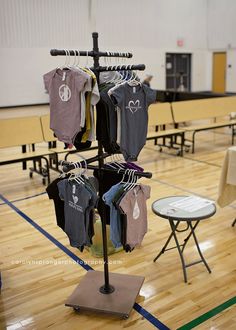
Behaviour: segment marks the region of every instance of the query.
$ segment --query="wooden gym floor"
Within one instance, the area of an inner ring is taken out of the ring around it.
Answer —
[[[151,197],[148,203],[149,230],[144,239],[141,247],[128,254],[122,251],[110,256],[110,271],[121,273],[145,276],[145,281],[138,298],[136,308],[132,310],[129,319],[122,320],[112,316],[87,313],[76,314],[72,309],[64,306],[64,302],[85,274],[86,270],[80,265],[75,263],[55,242],[59,242],[96,270],[102,270],[102,265],[93,263],[102,260],[92,257],[88,251],[81,253],[69,245],[67,237],[56,225],[53,203],[48,198],[39,176],[35,175],[33,179],[29,178],[28,171],[21,171],[21,164],[2,166],[0,170],[1,195],[4,199],[0,203],[0,267],[3,285],[0,296],[0,329],[14,330],[19,329],[86,329],[152,329],[156,328],[176,330],[184,325],[183,329],[214,329],[236,329],[236,229],[230,226],[236,215],[236,203],[223,209],[218,208],[214,217],[201,223],[197,229],[197,235],[202,250],[212,270],[212,274],[208,273],[202,263],[188,269],[188,284],[184,283],[180,261],[176,250],[167,251],[155,264],[153,260],[169,234],[168,223],[151,213],[151,205],[154,200],[166,196],[195,194],[216,200],[221,167],[225,152],[231,141],[228,129],[196,134],[196,154],[185,154],[184,158],[175,157],[173,153],[159,153],[151,140],[141,153],[139,164],[153,173],[152,180],[144,179],[139,181],[152,186]],[[192,240],[185,250],[186,260],[191,261],[198,257]],[[83,153],[85,157],[94,155],[94,151]],[[52,179],[58,175],[52,171]],[[70,160],[76,160],[76,156],[71,156]],[[54,242],[47,238],[48,233]],[[185,325],[193,321],[192,326]]]

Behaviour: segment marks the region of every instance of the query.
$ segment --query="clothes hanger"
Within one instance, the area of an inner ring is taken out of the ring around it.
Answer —
[[[118,163],[121,167],[121,168],[125,169],[125,166],[122,164],[120,163],[124,161],[122,159],[118,154],[114,154],[114,158],[117,164]]]
[[[74,56],[74,60],[72,64],[72,68],[76,68],[76,64],[77,60],[76,50],[73,50]]]
[[[116,58],[116,63],[117,65],[115,66],[116,72],[116,78],[114,82],[115,85],[118,85],[122,80],[123,82],[123,75],[119,72],[117,71],[119,66],[119,58],[120,57]]]
[[[107,77],[104,79],[108,78],[107,82],[105,83],[109,84],[110,83],[115,84],[115,83],[118,78],[120,79],[120,74],[118,72],[114,71],[114,74],[110,79],[108,74]],[[111,56],[106,59],[108,65],[107,66],[107,71],[109,71],[109,65],[114,67],[114,65],[112,65],[112,58]],[[109,56],[110,55],[112,55],[115,53],[111,52],[107,52]],[[110,62],[110,63],[108,62],[109,60]],[[117,67],[116,65],[115,67]]]
[[[126,182],[128,181],[124,181],[126,174],[131,170],[127,169],[126,169],[120,182],[122,184],[128,183]],[[120,168],[118,171],[119,174],[120,170]]]
[[[67,54],[67,58],[68,64],[67,62],[66,68],[70,69],[70,54],[69,50],[65,50]]]
[[[116,66],[112,66],[116,69],[114,72],[114,74],[112,78],[111,77],[109,81],[108,79],[108,83],[115,84],[116,84],[117,79],[121,79],[120,78],[121,75],[116,71],[117,70],[117,64]],[[109,67],[106,69],[109,71],[108,69]]]
[[[126,69],[124,79],[123,78],[124,83],[127,82],[127,79],[129,75],[129,69],[130,71],[129,67],[132,67],[130,65],[126,65]]]
[[[140,85],[141,87],[141,82],[137,80],[138,76],[137,75],[137,69],[134,74],[134,76],[132,80],[127,82],[129,83],[128,84],[131,86],[136,86]]]
[[[108,162],[107,161],[105,165],[111,168],[116,169],[117,169],[117,167],[114,161],[113,156],[115,155],[110,155],[111,160]]]
[[[135,172],[133,172],[134,176],[134,181],[132,185],[131,183],[131,185],[128,189],[128,190],[132,190],[136,187],[135,186],[139,185],[137,183],[137,176],[135,175],[136,173],[135,174],[136,170],[132,170]]]
[[[63,65],[59,67],[57,67],[61,70],[66,69],[64,68],[68,68],[67,61],[68,63],[68,58],[67,60],[68,54],[66,49],[64,49],[66,57],[65,56],[65,60],[64,65]]]
[[[125,84],[126,80],[125,82],[124,77],[122,77],[122,78],[119,82],[117,81],[115,82],[115,86],[109,89],[108,93],[109,97],[111,95],[113,90],[114,90],[119,86],[123,84]],[[129,65],[125,67],[127,68],[125,69],[128,69]]]
[[[126,65],[125,75],[121,77],[121,80],[116,82],[116,85],[121,85],[126,83],[127,81],[126,79],[128,78],[129,70],[131,67],[131,65]]]
[[[136,174],[137,171],[135,170],[133,170],[134,178],[134,182],[133,183],[129,188],[129,190],[133,190],[135,187],[136,186],[140,185],[137,183],[138,178]]]
[[[126,191],[130,189],[128,189],[129,187],[133,182],[133,178],[134,174],[133,176],[134,171],[131,169],[129,169],[129,174],[128,172],[129,175],[127,183],[124,185],[124,190]]]
[[[66,174],[63,169],[63,165],[64,161],[61,161],[59,165],[59,169],[61,173],[59,174],[59,178],[65,178],[66,176]]]
[[[121,169],[125,169],[125,167],[121,164],[120,164],[119,160],[116,159],[116,154],[113,154],[112,156],[112,160],[113,164],[117,167],[115,168]]]
[[[127,172],[128,178],[124,185],[124,189],[127,190],[125,188],[128,186],[131,181],[132,170],[131,169],[127,169]]]
[[[120,72],[116,72],[120,75],[116,78],[118,79],[114,82],[116,84],[114,85],[119,85],[124,81],[124,77]],[[118,69],[119,65],[117,65],[116,67],[116,71]]]
[[[81,176],[81,172],[77,173],[72,173],[68,180],[70,181],[74,180],[75,181],[79,184],[85,184],[85,183],[82,177]],[[76,162],[78,163],[74,163],[75,168],[79,169],[83,168],[79,165],[81,165],[80,162]]]
[[[77,56],[77,61],[75,67],[78,69],[80,69],[79,65],[80,61],[80,52],[81,51],[77,50],[78,55]]]
[[[84,157],[80,154],[77,154],[75,155],[81,159],[83,160],[79,163],[81,166],[81,176],[83,175],[86,179],[87,177],[87,172],[88,170],[86,158]],[[84,167],[82,166],[82,162],[84,162]]]

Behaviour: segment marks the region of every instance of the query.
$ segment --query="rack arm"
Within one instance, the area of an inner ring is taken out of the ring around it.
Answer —
[[[74,49],[76,50],[67,50],[61,49],[63,50],[57,49],[51,49],[50,52],[51,56],[66,56],[67,54],[71,56],[85,56],[96,57],[94,56],[103,57],[115,57],[132,58],[132,53],[126,52],[128,53],[114,52],[107,52],[97,51],[99,52],[93,51],[81,51]]]
[[[81,162],[75,163],[68,162],[62,161],[61,163],[63,166],[63,171],[66,173],[72,170],[73,169],[77,168],[76,164],[79,164],[80,166],[81,167],[90,169],[94,170],[95,169],[99,169],[99,167],[97,166],[88,165],[86,164],[91,163],[92,158],[86,161],[87,160],[82,160]],[[127,173],[127,169],[118,169],[104,168],[100,168],[101,171],[117,173],[123,174]],[[138,177],[143,177],[150,178],[152,177],[152,173],[148,172],[143,172],[135,171],[135,175]],[[99,159],[96,157],[93,157],[95,160],[92,161],[95,161]],[[107,157],[109,156],[108,154]]]
[[[99,159],[104,159],[110,156],[110,154],[106,153],[101,154],[103,155],[99,155],[86,159],[87,160],[82,160],[77,164],[82,164],[81,166],[95,162],[101,160]],[[63,170],[65,173],[70,171],[71,170],[76,168],[76,166],[77,162],[71,162],[65,161],[61,160],[63,161],[59,161],[59,163],[62,167],[63,165]]]
[[[120,65],[114,66],[100,66],[96,69],[92,68],[90,69],[95,70],[98,72],[113,71],[122,71],[133,70],[137,70],[141,71],[145,70],[145,65],[143,64],[140,64],[136,65]]]

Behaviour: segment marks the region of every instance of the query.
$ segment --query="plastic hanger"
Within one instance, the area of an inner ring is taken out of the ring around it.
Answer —
[[[80,154],[76,154],[76,156],[80,158],[81,159],[83,160],[80,162],[79,161],[79,165],[81,165],[81,176],[82,174],[85,178],[88,170],[87,166],[87,162],[85,158]],[[82,166],[82,162],[84,162],[84,167]]]
[[[120,182],[122,184],[123,183],[124,184],[128,182],[126,181],[124,181],[126,174],[131,170],[127,169],[126,169]],[[118,172],[119,174],[120,170],[119,168]]]
[[[129,175],[127,183],[124,185],[124,190],[126,191],[130,189],[128,189],[129,187],[133,182],[133,178],[134,174],[133,176],[134,171],[131,169],[129,169],[129,171],[128,175]]]
[[[136,170],[132,170],[135,172],[133,172],[134,176],[134,181],[132,185],[127,189],[130,190],[134,189],[137,184],[137,176],[135,174]]]
[[[68,70],[68,63],[67,65],[68,61],[68,54],[66,49],[64,49],[66,55],[64,65],[63,65],[59,67],[58,68],[62,70],[67,68]]]
[[[80,52],[81,51],[77,50],[78,55],[77,56],[77,61],[75,65],[76,68],[79,68],[80,58]]]
[[[59,178],[65,178],[66,174],[63,169],[63,165],[64,161],[61,161],[59,165],[60,175],[59,173]]]
[[[128,83],[130,86],[136,86],[141,85],[141,82],[137,80],[138,76],[137,77],[137,72],[136,70],[133,78],[130,82],[129,80]]]
[[[77,60],[76,50],[73,50],[74,56],[74,60],[72,64],[72,68],[76,68],[76,64]]]
[[[73,178],[69,178],[69,180],[74,180],[78,183],[80,184],[84,184],[85,183],[81,175],[81,169],[83,167],[79,165],[81,165],[80,162],[76,162],[78,163],[74,163],[75,168],[79,168],[80,169],[79,173],[72,173],[75,175],[71,177]]]

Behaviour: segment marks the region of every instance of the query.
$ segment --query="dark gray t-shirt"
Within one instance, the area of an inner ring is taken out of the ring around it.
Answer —
[[[90,206],[90,202],[92,195],[86,188],[83,184],[79,184],[73,181],[67,180],[63,180],[57,184],[59,191],[59,195],[62,200],[64,200],[65,227],[65,231],[69,238],[71,246],[75,247],[80,248],[87,244],[86,221],[86,209]]]
[[[156,101],[156,91],[144,85],[131,86],[127,83],[125,83],[116,88],[112,92],[111,97],[115,105],[117,105],[121,110],[121,136],[120,147],[126,161],[136,161],[139,154],[146,142],[147,131],[148,123],[148,106]]]

